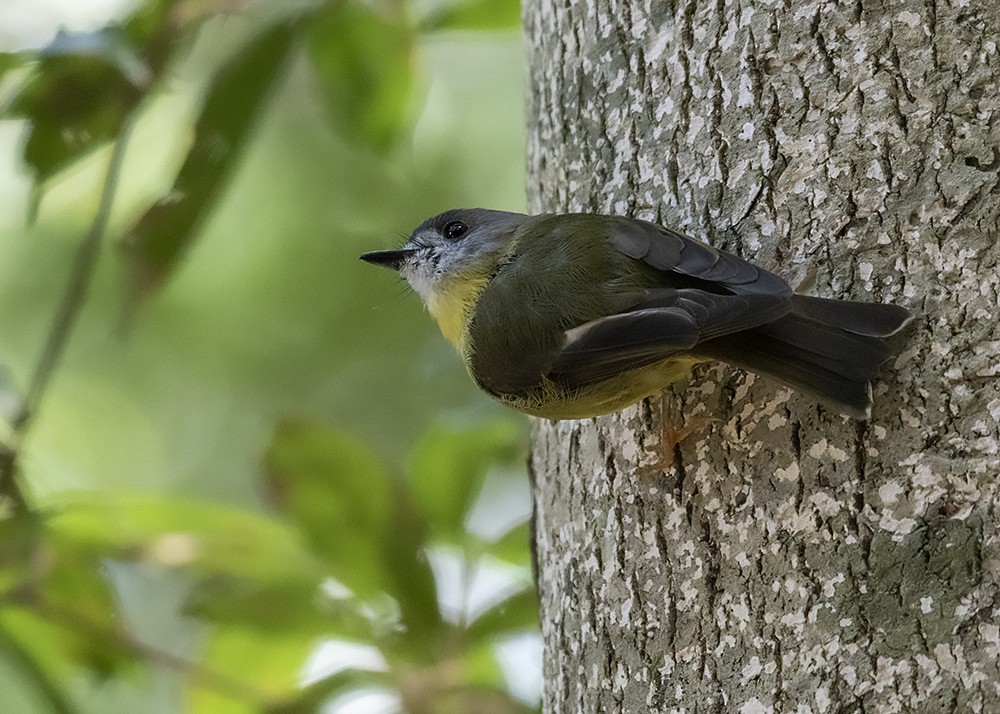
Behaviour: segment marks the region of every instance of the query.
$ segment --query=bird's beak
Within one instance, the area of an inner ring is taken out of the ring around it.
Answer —
[[[409,257],[413,255],[414,249],[405,249],[377,251],[368,252],[361,255],[360,259],[370,263],[398,271]]]

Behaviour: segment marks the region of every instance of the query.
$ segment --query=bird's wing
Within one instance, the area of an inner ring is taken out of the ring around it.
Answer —
[[[688,350],[699,342],[698,326],[689,313],[678,307],[661,307],[636,310],[597,319],[566,332],[563,346],[554,357],[546,376],[559,383],[579,387],[598,382],[628,370],[662,361],[668,357]]]
[[[547,376],[555,381],[579,387],[598,382],[628,370],[650,365],[684,353],[696,354],[697,345],[720,336],[766,324],[786,314],[788,309],[784,296],[763,294],[735,295],[712,293],[701,290],[661,288],[647,291],[632,309],[597,319],[566,331],[562,345],[549,367]]]
[[[754,294],[761,293],[787,296],[790,310],[792,290],[784,279],[734,255],[694,240],[665,227],[639,220],[612,217],[611,242],[621,252],[658,270],[675,273],[711,283],[737,294]]]
[[[762,326],[780,318],[792,310],[792,289],[783,279],[736,256],[691,239],[664,227],[638,220],[610,216],[610,240],[618,251],[659,271],[694,279],[683,282],[691,287],[650,289],[633,296],[622,296],[623,310],[566,330],[561,347],[551,363],[548,376],[558,381],[579,386],[595,383],[621,372],[655,363],[685,353],[697,355],[697,345],[716,338]]]

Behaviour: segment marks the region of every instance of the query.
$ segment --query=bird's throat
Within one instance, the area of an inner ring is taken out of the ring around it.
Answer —
[[[465,277],[458,279],[449,280],[440,285],[428,296],[427,305],[429,311],[437,323],[444,337],[463,353],[466,340],[468,324],[477,301],[488,281],[488,276],[473,278]]]

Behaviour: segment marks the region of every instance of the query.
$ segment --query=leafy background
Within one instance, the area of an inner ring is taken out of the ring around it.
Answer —
[[[50,6],[26,1],[0,7],[0,192],[0,608],[0,691],[9,712],[523,712],[537,709],[540,656],[528,550],[524,423],[475,394],[456,357],[397,279],[357,260],[360,251],[394,246],[421,219],[452,206],[475,205],[522,210],[522,63],[517,2],[385,0],[269,3],[262,0],[151,0],[118,3],[104,16],[68,2],[63,33],[18,34],[18,20]]]

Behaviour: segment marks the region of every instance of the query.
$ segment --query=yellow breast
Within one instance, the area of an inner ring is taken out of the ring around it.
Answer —
[[[429,297],[427,304],[429,311],[437,323],[443,335],[464,355],[468,325],[477,301],[488,281],[486,277],[474,278],[464,277],[450,280],[439,285]]]

